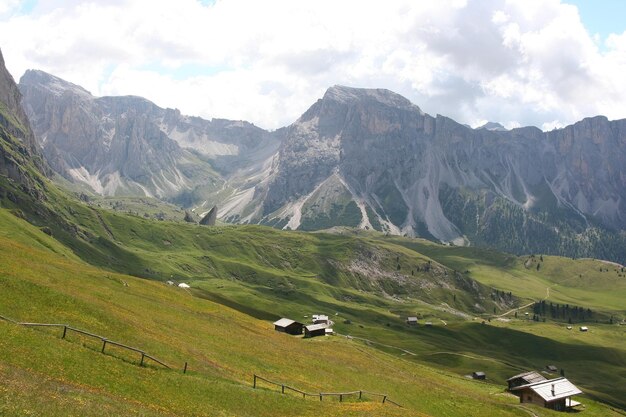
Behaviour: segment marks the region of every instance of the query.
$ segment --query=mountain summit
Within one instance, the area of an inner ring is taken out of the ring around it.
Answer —
[[[271,134],[246,122],[215,119],[210,121],[182,115],[178,110],[163,109],[140,97],[95,97],[79,87],[39,71],[28,71],[20,82],[26,108],[46,157],[55,170],[67,178],[104,195],[149,195],[176,201],[182,205],[193,206],[204,216],[213,205],[220,207],[218,218],[229,222],[266,224],[285,229],[318,230],[338,226],[348,226],[400,235],[417,236],[458,245],[484,245],[518,253],[537,252],[625,260],[622,231],[626,228],[626,120],[610,121],[602,116],[585,119],[571,126],[549,132],[530,127],[508,130],[493,122],[474,130],[442,115],[430,116],[404,97],[388,90],[333,86],[294,123]]]
[[[493,124],[474,130],[443,116],[431,117],[404,98],[387,90],[360,89],[337,86],[331,88],[289,128],[268,177],[236,204],[227,204],[221,216],[232,221],[261,222],[285,228],[311,230],[341,225],[375,229],[395,234],[426,237],[456,244],[487,244],[514,251],[547,251],[551,248],[601,245],[598,240],[626,227],[626,120],[610,121],[601,116],[587,119],[562,129],[547,133],[532,127],[507,130]]]

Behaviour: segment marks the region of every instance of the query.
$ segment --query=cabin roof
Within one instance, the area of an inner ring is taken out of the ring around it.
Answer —
[[[548,402],[576,395],[583,393],[573,384],[570,381],[563,377],[531,384],[524,385],[519,387],[513,388],[513,390],[519,390],[527,388],[531,390]],[[554,388],[554,394],[552,393]]]
[[[326,329],[327,325],[325,324],[319,323],[321,324],[314,324],[305,326],[306,330],[310,332],[313,331],[324,329]]]
[[[281,318],[281,319],[273,323],[275,326],[282,327],[287,327],[291,325],[292,324],[296,323],[301,324],[293,320],[286,318]]]
[[[413,316],[409,316],[411,317],[407,317],[407,321],[418,321],[418,318]]]
[[[536,383],[539,382],[547,380],[544,376],[535,371],[529,371],[527,372],[521,373],[511,377],[507,380],[507,382],[520,378],[524,379],[528,384]]]

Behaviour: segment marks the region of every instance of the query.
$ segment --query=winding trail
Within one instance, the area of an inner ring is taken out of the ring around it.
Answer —
[[[536,302],[534,301],[519,307],[513,309],[494,317],[499,318],[506,316],[511,313],[521,310],[530,306],[534,304]],[[549,298],[550,294],[550,286],[549,286],[547,287],[546,288],[546,295],[543,299],[543,301],[547,300]]]

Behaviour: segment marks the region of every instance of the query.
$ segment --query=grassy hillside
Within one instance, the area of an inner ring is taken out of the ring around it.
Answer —
[[[0,323],[10,337],[2,338],[0,373],[14,381],[0,392],[7,400],[4,413],[18,416],[26,410],[51,415],[80,415],[96,406],[113,415],[130,408],[138,415],[277,415],[364,415],[483,415],[486,408],[494,415],[524,415],[513,397],[503,394],[503,380],[520,369],[544,367],[548,360],[566,368],[571,378],[594,396],[618,403],[622,393],[619,387],[620,376],[613,373],[626,364],[619,331],[609,327],[591,332],[588,339],[562,339],[546,328],[552,323],[496,322],[484,326],[471,318],[471,303],[484,297],[488,307],[499,305],[489,297],[489,290],[460,275],[453,281],[458,287],[440,288],[433,283],[455,274],[434,252],[427,255],[414,252],[406,241],[394,242],[377,235],[341,235],[286,233],[259,227],[204,227],[149,221],[75,206],[71,210],[80,230],[99,230],[110,236],[74,245],[74,251],[6,210],[0,210],[0,234],[2,313],[21,320],[65,322],[138,347],[178,367],[176,371],[136,367],[137,358],[115,350],[115,357],[98,355],[99,344],[72,336],[65,342],[55,333]],[[408,409],[370,402],[342,404],[299,399],[249,387],[253,372],[311,391],[364,389],[387,394]],[[273,332],[270,320],[284,314],[299,319],[318,311],[333,315],[336,330],[409,350],[416,355],[343,337],[303,340]],[[154,278],[184,280],[193,284],[191,292],[113,272],[121,268]],[[402,322],[409,312],[436,323],[434,327],[410,329]],[[486,370],[493,385],[467,380],[463,375],[477,369]],[[609,410],[585,397],[586,415],[612,415]],[[90,260],[109,271],[81,261],[92,252],[102,254]],[[47,392],[46,401],[34,401],[33,390]],[[189,361],[191,373],[181,376],[183,362]],[[477,292],[462,291],[464,285],[477,286]],[[370,278],[357,278],[358,271],[368,271]],[[206,398],[222,398],[216,403],[206,406]],[[401,282],[401,276],[412,276],[415,282]],[[346,268],[358,260],[361,269]],[[553,415],[537,408],[538,415]]]
[[[461,376],[435,370],[341,337],[306,340],[274,332],[270,323],[192,295],[184,290],[163,284],[105,271],[88,265],[67,254],[62,246],[33,227],[3,211],[0,220],[3,232],[0,236],[0,286],[2,293],[2,313],[25,321],[58,322],[71,324],[141,348],[177,368],[166,371],[156,366],[140,367],[136,365],[138,358],[115,348],[105,355],[99,353],[100,344],[73,334],[62,340],[57,330],[35,330],[0,321],[3,336],[0,340],[0,373],[5,383],[0,390],[0,412],[4,415],[85,415],[97,409],[99,415],[387,415],[484,415],[485,411],[502,416],[526,415],[513,397],[502,393],[502,387],[468,380]],[[370,401],[339,403],[335,400],[309,400],[267,389],[251,390],[251,377],[254,372],[311,391],[334,391],[360,389],[386,393],[406,408]],[[39,239],[40,244],[30,246],[10,235],[18,229]],[[590,415],[613,415],[604,407],[587,400]],[[181,374],[184,361],[189,361],[189,373]],[[541,410],[542,415],[553,415]]]

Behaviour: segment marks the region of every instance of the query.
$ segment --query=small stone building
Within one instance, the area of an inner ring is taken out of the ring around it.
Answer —
[[[417,317],[407,317],[406,323],[409,325],[416,325],[418,324],[418,320]]]
[[[281,319],[273,323],[276,331],[287,333],[293,335],[298,335],[302,334],[303,328],[303,324],[287,318],[281,318]]]
[[[472,373],[472,378],[478,380],[485,380],[486,378],[486,376],[485,372],[481,371],[476,371]]]

